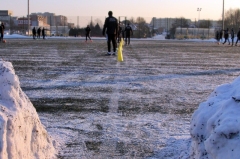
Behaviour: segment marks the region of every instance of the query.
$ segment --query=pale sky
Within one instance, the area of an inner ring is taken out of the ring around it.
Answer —
[[[30,0],[30,13],[39,12],[49,12],[57,14],[55,15],[74,16],[107,16],[108,11],[111,10],[113,11],[113,15],[117,17],[119,16],[136,17],[144,17],[171,18],[182,17],[193,20],[198,18],[203,19],[209,19],[216,20],[221,19],[222,12],[222,8],[223,0]],[[28,0],[1,0],[0,10],[13,10],[13,16],[27,16],[27,6]],[[240,0],[225,0],[225,10],[232,9],[240,8]],[[201,12],[197,12],[197,8],[202,8]]]

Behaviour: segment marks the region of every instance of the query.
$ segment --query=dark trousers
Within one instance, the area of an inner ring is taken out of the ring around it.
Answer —
[[[88,37],[91,41],[90,34],[86,34],[86,42]]]
[[[225,37],[225,40],[223,44],[225,44],[227,41],[228,40],[230,46],[230,41],[228,37]]]
[[[128,44],[129,46],[130,42],[130,35],[126,35],[126,39],[125,40],[126,44]]]
[[[108,39],[107,43],[108,47],[108,52],[111,52],[111,41],[113,45],[113,51],[116,52],[116,35],[114,34],[108,34]]]
[[[235,45],[236,44],[237,44],[240,39],[240,38],[237,38]]]
[[[4,33],[1,33],[0,40],[1,42],[3,39]]]

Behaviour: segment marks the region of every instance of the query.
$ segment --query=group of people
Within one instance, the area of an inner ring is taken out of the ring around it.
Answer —
[[[37,30],[35,29],[37,28],[33,27],[32,32],[33,39],[34,39],[38,38],[39,40],[42,34],[42,36],[44,40],[46,35],[45,34],[45,30],[44,26],[42,30],[40,26]]]
[[[107,39],[108,53],[107,51],[106,55],[116,55],[117,42],[117,38],[119,43],[123,37],[124,39],[124,32],[126,32],[126,42],[125,40],[126,45],[129,45],[130,43],[130,36],[134,34],[133,33],[131,26],[130,27],[129,22],[123,31],[122,26],[118,24],[118,20],[114,17],[113,16],[113,12],[111,11],[108,12],[108,16],[105,20],[102,33],[103,36],[107,35]],[[111,42],[113,46],[113,53],[111,53]]]
[[[5,27],[3,21],[0,26],[0,34],[1,34],[0,38],[0,42],[3,42],[4,32]]]
[[[228,40],[229,45],[230,45],[233,46],[234,44],[235,33],[233,27],[230,32],[229,31],[229,29],[227,28],[224,30],[217,30],[216,35],[216,39],[219,45],[220,43],[220,42],[224,45]],[[240,27],[237,34],[237,39],[235,43],[235,46],[237,46],[237,44],[240,39]],[[229,32],[230,34],[231,38],[231,42],[230,43],[229,37]],[[225,40],[223,41],[222,41],[223,39],[223,35]],[[232,41],[232,45],[231,44]]]

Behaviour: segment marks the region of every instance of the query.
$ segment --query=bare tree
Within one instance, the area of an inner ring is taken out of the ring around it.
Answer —
[[[225,19],[224,23],[226,28],[233,28],[234,30],[238,30],[238,29],[240,26],[240,9],[229,9],[225,14]]]

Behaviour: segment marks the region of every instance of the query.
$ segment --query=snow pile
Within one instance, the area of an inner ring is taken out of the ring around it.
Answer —
[[[191,123],[190,132],[192,138],[191,153],[191,158],[200,159],[239,159],[240,155],[240,99],[240,77],[239,77],[229,84],[225,84],[220,86],[213,91],[206,102],[201,103],[198,109],[194,113],[192,117]]]
[[[41,123],[39,119],[38,115],[35,109],[30,101],[23,91],[21,90],[19,80],[14,71],[12,64],[10,62],[0,61],[0,140],[0,158],[19,159],[19,158],[26,159],[50,159],[55,158],[56,153],[52,142],[45,129]]]

